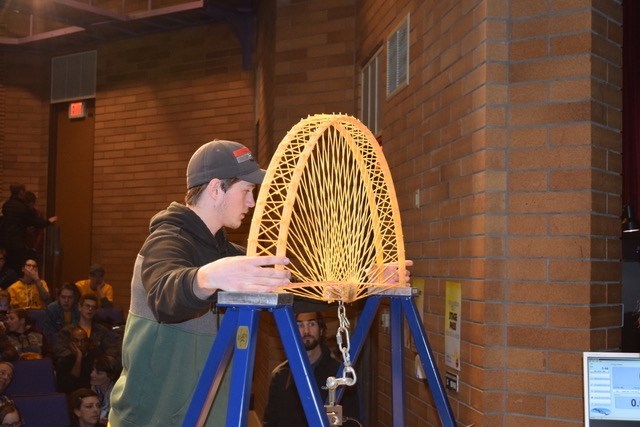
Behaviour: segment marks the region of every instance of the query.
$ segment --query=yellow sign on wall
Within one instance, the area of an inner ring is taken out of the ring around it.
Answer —
[[[461,323],[461,284],[457,282],[446,281],[446,285],[444,329],[445,333],[445,361],[446,365],[460,371],[460,341],[461,333],[460,329]]]

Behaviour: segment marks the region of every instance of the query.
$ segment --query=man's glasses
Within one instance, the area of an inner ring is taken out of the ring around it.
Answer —
[[[8,371],[2,370],[0,370],[0,378],[7,378],[11,379],[12,377],[12,373]]]
[[[83,305],[82,307],[88,310],[93,311],[97,310],[97,306],[91,305]]]
[[[26,263],[28,264],[25,264],[25,267],[31,267],[36,268],[39,266],[36,264],[31,263],[33,264]]]

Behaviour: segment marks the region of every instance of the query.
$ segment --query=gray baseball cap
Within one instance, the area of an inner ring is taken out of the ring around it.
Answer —
[[[192,155],[187,168],[187,188],[191,188],[206,183],[215,178],[220,179],[237,178],[255,184],[261,184],[264,178],[266,171],[260,168],[248,147],[237,142],[224,140],[214,140],[203,145]]]

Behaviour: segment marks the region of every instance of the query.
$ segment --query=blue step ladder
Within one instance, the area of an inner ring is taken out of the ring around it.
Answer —
[[[309,427],[329,427],[329,421],[298,329],[293,310],[293,295],[286,293],[258,293],[254,294],[219,292],[217,306],[227,308],[221,325],[195,390],[183,423],[183,427],[203,426],[232,355],[230,396],[225,427],[243,427],[247,425],[260,311],[267,310],[273,314],[302,404]],[[392,389],[393,427],[405,427],[404,407],[404,368],[402,351],[404,338],[403,315],[407,322],[417,350],[443,427],[456,427],[455,420],[418,312],[413,299],[418,293],[417,289],[409,287],[393,289],[368,297],[350,341],[350,356],[352,364],[356,364],[382,299],[390,299],[390,326],[392,362]],[[345,389],[341,386],[336,393],[336,404],[340,402]],[[342,377],[342,365],[336,377]]]

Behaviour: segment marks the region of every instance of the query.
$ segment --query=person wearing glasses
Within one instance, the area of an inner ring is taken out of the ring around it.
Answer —
[[[75,325],[67,326],[60,330],[56,339],[56,350],[54,356],[54,361],[56,372],[57,387],[59,392],[65,393],[69,393],[79,388],[90,387],[90,376],[97,353],[85,330],[79,326]]]
[[[101,323],[95,320],[96,312],[99,306],[98,299],[95,294],[86,294],[81,296],[78,305],[80,316],[77,325],[85,331],[97,353],[98,354],[106,354],[117,358],[121,358],[121,353],[118,336],[113,331],[109,329]]]
[[[13,308],[33,309],[46,309],[47,305],[51,302],[51,298],[47,284],[45,280],[40,278],[37,263],[34,259],[26,259],[22,269],[23,277],[11,285],[8,289],[11,299],[11,304]]]

